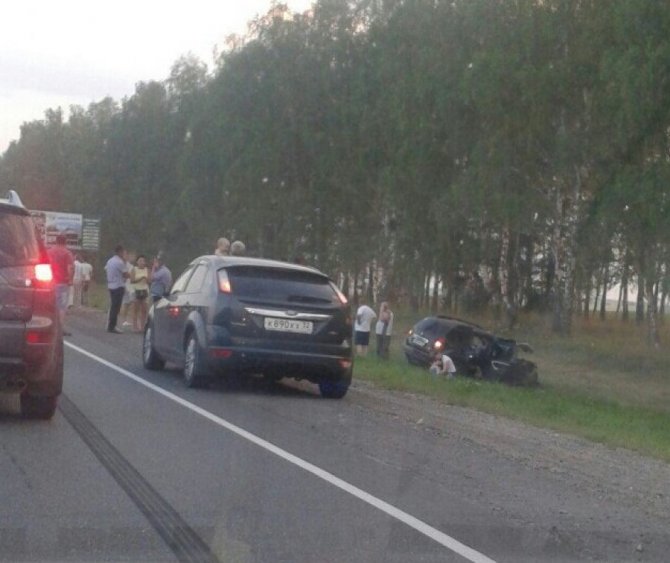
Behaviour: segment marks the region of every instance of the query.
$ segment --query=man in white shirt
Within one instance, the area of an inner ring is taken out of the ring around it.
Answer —
[[[83,282],[82,273],[82,266],[83,264],[81,256],[79,253],[75,254],[74,264],[73,287],[73,291],[72,306],[76,307],[80,307],[82,304],[82,286]]]
[[[88,292],[90,284],[92,280],[93,273],[93,269],[92,265],[88,262],[85,256],[82,259],[81,269],[82,287],[81,291],[82,293],[82,305],[88,306]]]
[[[367,355],[371,327],[371,323],[376,317],[376,313],[367,305],[362,305],[357,309],[355,324],[354,328],[355,332],[355,343],[358,355],[365,356]]]
[[[123,332],[116,326],[124,295],[126,281],[129,277],[125,258],[127,255],[122,245],[115,246],[115,254],[106,262],[105,269],[107,276],[107,284],[110,295],[110,305],[107,332],[119,334]]]

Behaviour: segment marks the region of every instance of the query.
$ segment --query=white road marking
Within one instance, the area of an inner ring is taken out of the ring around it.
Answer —
[[[372,506],[419,532],[457,554],[474,563],[495,563],[494,560],[462,543],[450,536],[381,499],[345,481],[323,469],[263,439],[156,385],[149,382],[127,370],[116,365],[78,346],[65,342],[66,346],[86,356],[182,406],[256,445],[291,463]]]

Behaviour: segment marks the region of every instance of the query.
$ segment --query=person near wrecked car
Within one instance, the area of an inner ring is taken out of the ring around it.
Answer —
[[[457,370],[453,361],[447,354],[436,352],[434,360],[429,369],[430,373],[433,375],[444,375],[448,378],[454,378]]]
[[[121,308],[125,292],[126,281],[129,277],[126,264],[126,251],[122,245],[117,245],[114,250],[114,254],[107,262],[105,266],[107,281],[107,285],[110,296],[110,304],[107,327],[109,333],[119,334],[123,332],[116,326]]]
[[[163,297],[167,295],[172,285],[172,274],[165,264],[163,255],[160,252],[153,260],[150,282],[150,291],[153,302],[159,301]]]
[[[354,329],[355,330],[354,339],[358,356],[359,355],[366,356],[368,350],[371,326],[371,323],[377,316],[373,309],[367,305],[363,304],[357,310]]]
[[[387,302],[383,301],[380,306],[380,309],[375,329],[377,344],[377,356],[383,359],[388,359],[390,343],[392,332],[394,315]]]

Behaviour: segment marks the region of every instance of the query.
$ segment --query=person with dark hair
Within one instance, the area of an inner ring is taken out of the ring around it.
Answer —
[[[153,302],[157,302],[163,297],[167,295],[172,285],[172,274],[165,264],[163,254],[159,252],[153,261],[150,279],[150,291]]]
[[[125,257],[126,253],[123,245],[117,245],[114,250],[114,254],[106,263],[105,268],[107,279],[107,284],[110,295],[110,306],[107,327],[107,332],[118,334],[123,332],[116,326],[125,291],[126,280],[129,276],[126,265]]]
[[[54,284],[55,285],[56,300],[64,336],[70,336],[71,334],[65,330],[65,317],[69,302],[69,297],[70,287],[73,283],[74,265],[74,260],[72,254],[66,247],[66,239],[65,235],[59,234],[56,238],[56,246],[50,247],[47,252],[52,266]]]

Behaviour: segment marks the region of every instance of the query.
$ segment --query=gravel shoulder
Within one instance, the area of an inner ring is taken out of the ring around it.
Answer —
[[[368,408],[422,427],[428,432],[454,436],[494,451],[503,457],[538,471],[546,471],[563,480],[567,487],[580,489],[601,499],[607,499],[628,506],[654,517],[670,518],[670,464],[620,448],[615,449],[583,439],[532,426],[525,423],[463,407],[448,405],[424,396],[381,389],[365,381],[356,380],[350,391],[349,397]]]

